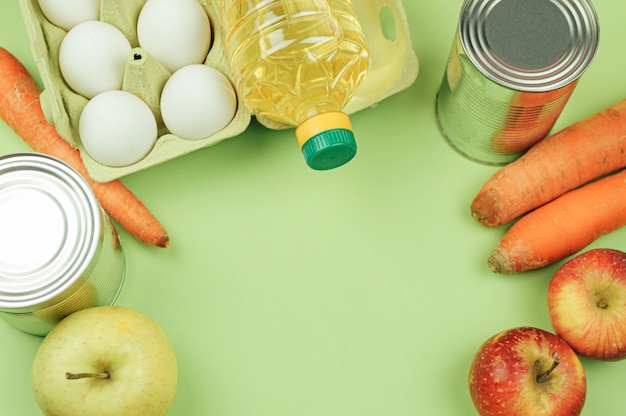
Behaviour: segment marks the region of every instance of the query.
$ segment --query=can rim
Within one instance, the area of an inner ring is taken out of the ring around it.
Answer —
[[[489,43],[485,30],[485,23],[496,6],[506,0],[466,0],[462,6],[458,24],[459,38],[465,52],[470,60],[486,77],[503,86],[517,90],[531,92],[542,92],[555,90],[576,81],[590,65],[596,53],[599,40],[599,30],[598,17],[594,7],[589,0],[547,0],[561,12],[568,25],[570,33],[570,41],[564,54],[554,63],[544,68],[528,70],[511,65],[499,58]]]
[[[35,152],[24,152],[0,156],[0,195],[6,191],[18,190],[26,195],[40,193],[50,200],[50,204],[59,204],[57,219],[61,219],[64,235],[54,242],[59,245],[50,249],[55,250],[49,259],[32,269],[20,268],[0,262],[0,309],[14,313],[26,312],[58,296],[79,279],[88,267],[98,248],[100,235],[102,230],[100,205],[89,185],[80,173],[63,161],[55,157]],[[0,239],[10,238],[10,235],[0,235]]]

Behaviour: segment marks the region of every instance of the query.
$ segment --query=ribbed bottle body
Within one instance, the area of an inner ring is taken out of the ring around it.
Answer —
[[[342,110],[366,75],[370,65],[370,55],[352,4],[348,1],[328,0],[289,0],[285,1],[255,0],[223,0],[222,32],[226,51],[228,56],[240,98],[254,113],[278,122],[295,126],[318,114]]]

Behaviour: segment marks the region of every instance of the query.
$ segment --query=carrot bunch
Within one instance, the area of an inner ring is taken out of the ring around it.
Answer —
[[[600,237],[626,225],[626,169],[626,119],[626,99],[546,138],[535,145],[520,158],[502,168],[489,178],[477,194],[471,204],[471,214],[478,221],[487,226],[499,226],[517,219],[504,235],[489,257],[488,265],[494,272],[508,274],[541,268],[561,260],[579,251]]]
[[[54,126],[46,120],[39,100],[41,91],[35,81],[20,61],[5,49],[0,47],[0,118],[10,127],[35,151],[57,157],[72,166],[86,179],[105,212],[114,219],[132,235],[144,243],[160,247],[169,247],[169,237],[163,226],[137,197],[118,180],[104,183],[97,182],[90,177],[78,150],[57,134]]]

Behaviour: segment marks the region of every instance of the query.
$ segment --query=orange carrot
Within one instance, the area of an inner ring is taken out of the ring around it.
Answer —
[[[548,137],[534,145],[520,158],[497,171],[481,188],[471,204],[471,214],[478,221],[487,226],[496,226],[504,224],[587,182],[626,167],[626,99],[600,112],[576,123]]]
[[[563,194],[550,202],[525,215],[512,225],[492,252],[488,260],[488,265],[494,272],[508,274],[541,268],[561,260],[579,251],[600,237],[618,229],[626,224],[626,169],[618,173],[610,175]]]
[[[104,210],[133,236],[145,243],[161,247],[169,247],[169,238],[165,229],[141,201],[118,180],[102,183],[94,181],[89,175],[78,150],[58,135],[54,126],[47,121],[41,107],[39,99],[41,91],[35,81],[20,61],[5,49],[0,47],[0,117],[35,151],[57,157],[75,168],[88,182]]]

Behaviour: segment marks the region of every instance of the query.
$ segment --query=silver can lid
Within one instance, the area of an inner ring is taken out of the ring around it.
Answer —
[[[99,204],[88,184],[80,174],[65,163],[55,158],[37,153],[15,153],[0,157],[0,308],[5,310],[28,311],[60,294],[81,277],[97,250],[102,224]]]
[[[599,27],[597,15],[591,2],[587,0],[466,0],[462,7],[459,22],[459,36],[465,52],[474,65],[487,77],[500,85],[520,91],[537,92],[551,91],[569,84],[579,78],[593,60],[599,40]]]

